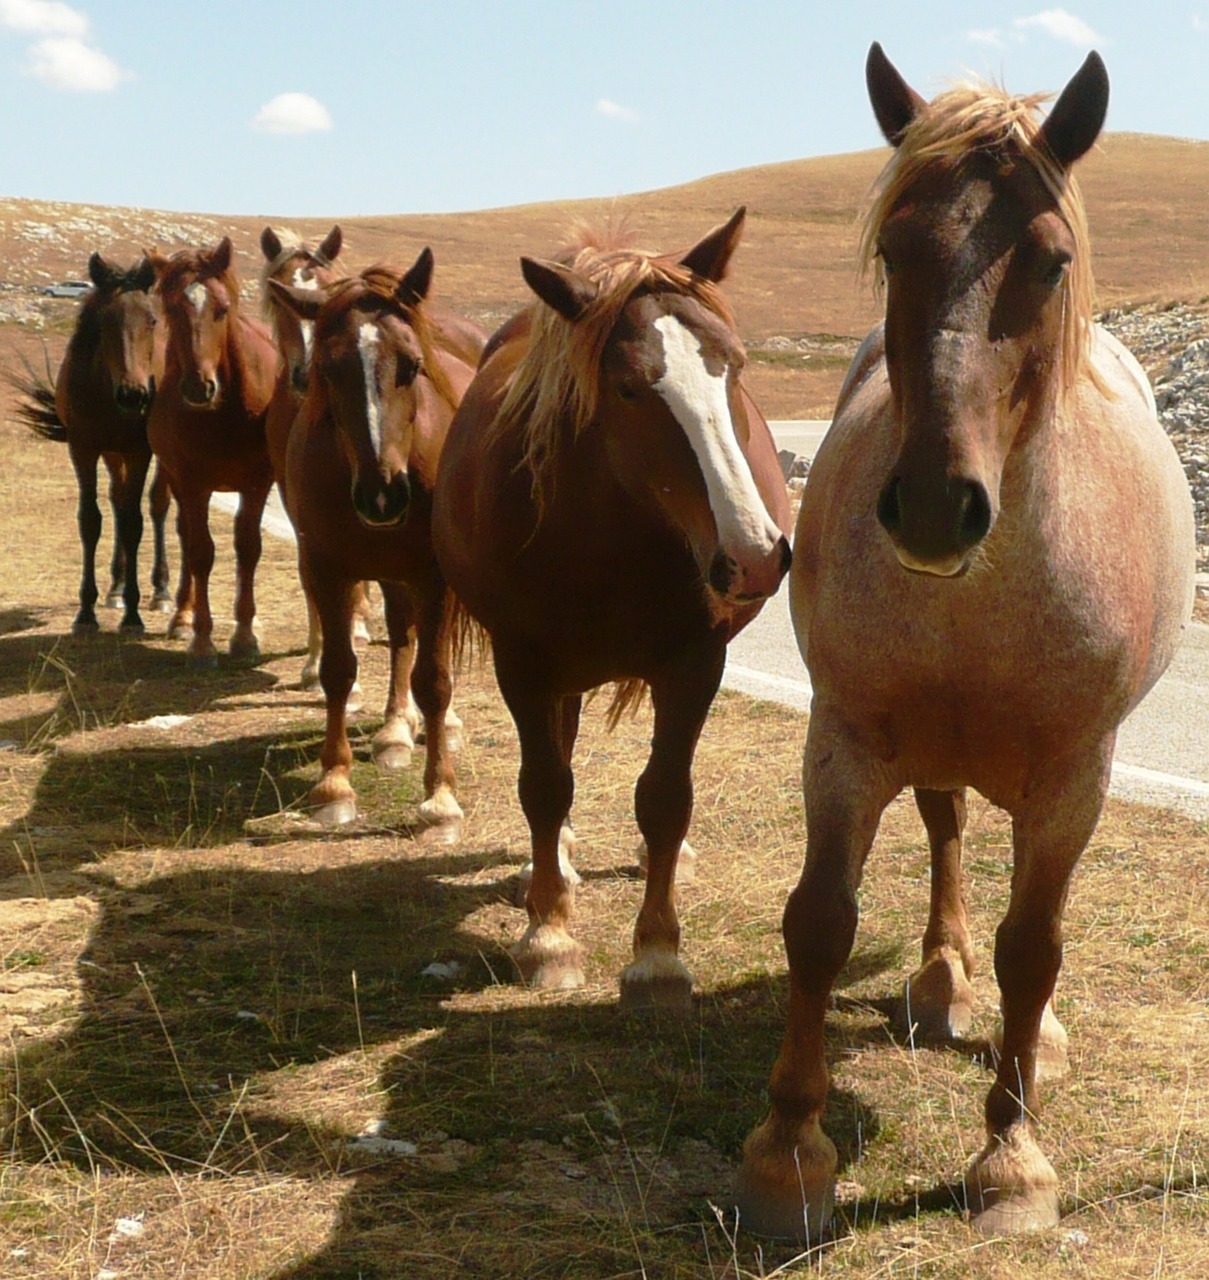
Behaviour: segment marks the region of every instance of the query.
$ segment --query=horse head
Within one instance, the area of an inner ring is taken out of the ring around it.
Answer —
[[[232,267],[233,247],[229,237],[225,237],[212,250],[185,250],[166,258],[156,254],[148,254],[155,270],[168,330],[169,354],[180,371],[182,399],[193,409],[216,409],[221,403],[224,390],[223,380],[227,372],[227,351],[239,302],[239,286]]]
[[[114,266],[95,251],[89,259],[88,270],[94,288],[83,305],[97,327],[99,354],[109,378],[117,408],[122,415],[134,419],[145,419],[153,400],[160,354],[156,340],[158,306],[150,291],[155,282],[155,271],[145,256],[128,270]]]
[[[327,413],[339,434],[352,471],[351,501],[360,520],[371,528],[398,525],[407,514],[411,497],[409,467],[422,400],[426,350],[422,305],[430,289],[434,264],[431,249],[424,249],[410,269],[402,275],[380,265],[334,287],[329,294],[269,281],[270,292],[300,320],[314,323],[314,341],[307,401],[312,411]]]
[[[522,258],[523,276],[538,298],[566,321],[587,330],[577,345],[596,356],[598,368],[590,430],[598,433],[614,475],[637,502],[656,507],[686,539],[705,583],[717,602],[730,607],[766,598],[775,592],[790,563],[789,545],[758,492],[745,451],[750,438],[749,405],[739,382],[746,356],[728,311],[715,287],[724,277],[742,232],[745,210],[740,208],[727,223],[713,230],[678,260],[650,258],[620,250],[623,272],[638,264],[615,304],[608,300],[610,268],[605,255],[589,250],[568,264]],[[589,331],[599,324],[603,340]]]
[[[1042,96],[1015,98],[987,86],[960,86],[927,103],[913,91],[875,43],[866,62],[867,85],[877,122],[894,149],[865,229],[864,254],[885,284],[884,356],[900,435],[899,453],[880,492],[876,512],[903,567],[940,576],[959,576],[969,568],[998,518],[1003,477],[1012,448],[1023,447],[1061,406],[1084,358],[1090,330],[1090,267],[1083,210],[1069,170],[1097,138],[1107,109],[1108,81],[1102,60],[1092,52],[1042,123],[1035,113]]]
[[[291,233],[280,233],[270,226],[265,227],[259,240],[265,262],[261,272],[264,306],[285,363],[290,385],[299,396],[306,391],[313,333],[313,322],[302,319],[269,288],[269,281],[273,280],[300,290],[321,290],[338,279],[334,266],[342,247],[342,232],[339,225],[334,225],[321,243],[313,250]]]

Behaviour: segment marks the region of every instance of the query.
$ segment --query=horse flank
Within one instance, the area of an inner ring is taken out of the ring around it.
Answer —
[[[510,382],[490,429],[495,435],[518,430],[523,441],[523,456],[532,476],[534,497],[540,516],[561,440],[575,438],[592,421],[597,408],[601,356],[617,319],[631,296],[639,289],[672,289],[691,296],[733,328],[733,315],[718,286],[699,277],[672,256],[594,243],[591,232],[583,231],[576,245],[559,260],[598,287],[596,296],[577,320],[571,323],[540,301],[532,305],[529,345]]]
[[[1099,384],[1090,363],[1094,286],[1086,212],[1076,179],[1056,162],[1039,136],[1043,121],[1037,109],[1052,98],[1052,94],[1011,95],[998,86],[977,82],[955,86],[924,106],[905,129],[900,142],[874,185],[861,234],[858,259],[861,274],[872,273],[877,292],[884,290],[884,275],[878,255],[878,239],[884,222],[911,185],[931,167],[954,168],[974,152],[988,153],[1008,168],[1019,160],[1031,165],[1052,196],[1075,241],[1075,255],[1061,287],[1064,292],[1062,329],[1057,374],[1063,397],[1071,393],[1086,372]]]

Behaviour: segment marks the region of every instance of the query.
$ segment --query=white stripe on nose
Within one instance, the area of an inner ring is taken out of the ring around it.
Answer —
[[[366,419],[375,455],[380,459],[382,446],[380,398],[377,375],[377,351],[380,335],[376,324],[367,322],[361,325],[358,331],[358,347],[364,373],[366,392]]]
[[[199,316],[204,312],[207,300],[207,290],[201,282],[194,282],[184,289],[185,296]]]
[[[736,435],[728,401],[725,373],[711,374],[705,364],[698,338],[677,316],[664,315],[654,322],[663,339],[665,372],[652,388],[664,399],[689,440],[701,468],[722,549],[730,554],[767,555],[782,537],[762,501]]]

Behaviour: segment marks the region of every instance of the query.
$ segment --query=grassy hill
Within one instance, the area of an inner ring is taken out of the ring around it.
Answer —
[[[394,215],[293,219],[286,210],[251,218],[0,199],[0,259],[6,292],[0,294],[0,320],[13,296],[55,279],[79,277],[92,250],[131,260],[143,246],[210,242],[230,233],[242,256],[241,273],[251,286],[260,257],[256,239],[267,221],[318,238],[337,220],[346,232],[345,262],[352,270],[377,260],[408,262],[427,243],[437,255],[437,286],[445,302],[492,325],[526,298],[516,261],[520,255],[553,252],[572,220],[624,223],[646,247],[666,249],[687,245],[743,202],[750,211],[745,240],[728,287],[753,356],[752,386],[770,417],[827,415],[852,349],[878,316],[876,302],[853,270],[860,207],[887,153],[877,150],[759,167],[710,176],[688,184],[611,200],[548,203],[443,215]],[[1204,213],[1209,186],[1209,143],[1133,134],[1109,134],[1078,170],[1089,209],[1101,306],[1148,301],[1200,300],[1209,294],[1209,222]],[[37,302],[55,332],[67,331],[73,304]]]

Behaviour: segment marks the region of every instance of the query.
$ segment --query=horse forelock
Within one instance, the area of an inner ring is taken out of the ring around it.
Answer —
[[[493,423],[493,432],[520,431],[525,462],[532,474],[534,496],[540,509],[549,475],[563,440],[574,440],[595,417],[599,397],[602,356],[625,305],[638,292],[672,291],[690,297],[733,329],[734,317],[719,288],[682,265],[674,255],[660,255],[627,247],[608,246],[590,229],[581,229],[578,243],[558,259],[597,286],[597,294],[581,316],[571,323],[540,300],[530,307],[531,325],[527,349],[514,372]]]
[[[388,264],[376,264],[363,270],[360,275],[327,285],[325,302],[316,322],[315,341],[317,346],[345,323],[348,313],[355,310],[385,312],[398,316],[411,328],[420,347],[423,371],[437,392],[451,407],[456,408],[459,398],[445,368],[445,357],[438,339],[436,327],[428,313],[425,300],[405,307],[395,294],[405,273]]]
[[[223,271],[217,271],[199,250],[186,249],[173,254],[164,268],[158,282],[159,291],[166,303],[174,302],[183,297],[190,284],[213,280],[222,286],[227,295],[228,305],[233,308],[238,306],[240,298],[240,286],[233,267],[229,266]]]
[[[1023,162],[1031,167],[1050,193],[1076,244],[1073,259],[1063,283],[1063,312],[1057,373],[1064,393],[1071,391],[1084,371],[1089,369],[1094,299],[1094,283],[1085,206],[1075,177],[1056,162],[1041,136],[1043,121],[1038,109],[1054,95],[1042,93],[1014,97],[1000,87],[979,82],[956,86],[932,100],[913,118],[874,185],[863,222],[858,259],[862,273],[872,273],[879,294],[885,285],[877,250],[883,224],[921,176],[939,171],[950,172],[958,182],[963,162],[978,154],[991,156],[1007,167]]]

